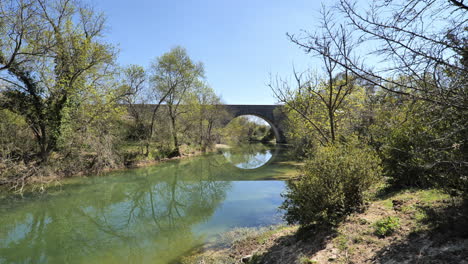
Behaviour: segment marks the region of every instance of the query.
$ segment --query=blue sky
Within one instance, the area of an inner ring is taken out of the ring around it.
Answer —
[[[224,100],[227,104],[274,104],[275,100],[267,84],[270,75],[291,76],[293,63],[298,70],[314,66],[313,59],[287,40],[286,32],[299,33],[301,29],[313,30],[320,7],[320,1],[306,0],[200,0],[196,1],[182,0],[167,1],[155,0],[100,0],[95,2],[97,9],[104,12],[107,17],[107,28],[106,37],[107,41],[117,46],[120,51],[118,61],[121,65],[138,64],[146,67],[158,56],[178,45],[185,47],[193,60],[203,62],[206,70],[206,80]]]

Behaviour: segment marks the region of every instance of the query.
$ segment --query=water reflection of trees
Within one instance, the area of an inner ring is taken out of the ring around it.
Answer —
[[[152,170],[139,170],[138,175],[118,176],[111,179],[99,178],[91,180],[86,184],[76,188],[72,186],[61,193],[40,198],[36,197],[29,202],[23,200],[12,203],[9,209],[0,207],[0,263],[81,263],[91,259],[95,262],[122,263],[166,263],[196,245],[203,243],[204,237],[193,232],[193,227],[208,220],[225,196],[230,183],[223,181],[213,181],[208,170],[213,168],[210,164],[200,163],[190,165],[173,163],[160,168],[156,173]]]
[[[194,227],[207,221],[225,198],[232,180],[246,180],[259,179],[278,174],[278,167],[266,166],[259,170],[240,170],[230,165],[223,155],[210,155],[202,157],[166,163],[159,166],[117,173],[113,176],[80,179],[76,184],[65,186],[62,191],[15,201],[0,201],[0,263],[168,263],[193,247],[206,241],[203,235],[194,231]],[[258,144],[230,149],[238,158],[236,162],[248,160],[250,155],[267,152],[271,147]]]

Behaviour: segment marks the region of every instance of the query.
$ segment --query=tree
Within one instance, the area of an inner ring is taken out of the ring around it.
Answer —
[[[353,0],[339,0],[335,6],[322,12],[321,26],[316,32],[308,32],[298,35],[288,34],[289,39],[310,54],[321,55],[332,61],[369,86],[376,92],[387,91],[398,97],[406,97],[418,105],[417,111],[404,114],[410,121],[402,127],[391,127],[389,135],[393,138],[386,147],[391,147],[387,161],[397,161],[398,165],[395,169],[414,168],[427,174],[437,175],[431,179],[431,184],[437,184],[443,188],[457,189],[466,194],[468,184],[466,178],[468,149],[467,145],[468,123],[467,115],[468,107],[467,79],[468,73],[468,32],[467,15],[468,7],[463,1],[455,0],[444,1],[440,0],[421,1],[415,0],[378,0],[364,8]],[[348,41],[354,43],[351,53],[341,45],[342,36],[336,33],[346,28]],[[327,51],[327,44],[322,41],[324,34],[334,48],[333,54]],[[405,155],[414,158],[401,160],[398,158]],[[332,14],[338,14],[344,18],[337,20]],[[410,165],[410,160],[417,161]],[[398,149],[401,145],[407,147]]]
[[[289,39],[307,52],[319,54],[327,57],[360,78],[366,80],[381,89],[442,105],[455,107],[459,109],[467,109],[466,87],[467,65],[468,59],[466,18],[468,7],[461,1],[456,0],[444,1],[440,0],[422,1],[382,0],[376,1],[365,10],[358,6],[354,0],[339,0],[336,6],[328,10],[324,9],[319,32],[307,32],[303,35],[288,34]],[[348,38],[354,40],[355,48],[353,52],[348,52],[338,44],[341,38],[336,32],[336,28],[348,27]],[[320,41],[322,34],[326,34],[336,48],[336,54],[327,54],[325,47]],[[330,14],[338,12],[344,17],[344,21],[338,21]]]
[[[104,16],[76,1],[66,0],[22,0],[18,1],[8,0],[0,2],[0,79],[7,84],[0,102],[0,107],[7,109],[20,115],[25,118],[35,137],[39,150],[39,155],[42,161],[47,161],[51,152],[57,149],[57,144],[61,135],[67,111],[72,111],[82,103],[80,95],[96,88],[95,84],[99,84],[102,78],[109,74],[108,68],[113,64],[114,54],[112,47],[106,44],[100,39],[104,26]]]
[[[336,64],[324,57],[325,71],[328,77],[322,78],[315,74],[305,73],[299,74],[294,71],[296,86],[291,86],[286,80],[278,79],[270,86],[279,102],[284,103],[285,107],[288,112],[288,118],[290,125],[289,135],[294,137],[295,130],[304,127],[308,132],[316,135],[319,142],[323,145],[335,142],[339,135],[343,136],[351,132],[352,124],[358,112],[361,110],[364,99],[363,88],[356,84],[356,79],[344,73],[334,73]]]
[[[360,89],[356,84],[357,77],[349,72],[346,60],[350,53],[352,53],[355,45],[349,37],[349,32],[344,26],[330,29],[326,32],[323,32],[318,36],[313,37],[316,50],[312,49],[307,51],[321,59],[323,63],[323,75],[307,72],[299,73],[294,69],[295,86],[292,88],[288,81],[277,78],[270,86],[279,102],[284,103],[289,111],[293,111],[299,115],[300,119],[308,123],[318,135],[319,140],[322,145],[333,142],[337,139],[340,118],[339,113],[346,109],[346,105],[350,103],[349,99],[354,91]],[[323,23],[322,28],[327,29],[330,17],[329,13],[323,12]]]
[[[134,123],[134,127],[130,133],[130,138],[138,140],[146,140],[149,135],[148,126],[145,121],[145,109],[147,105],[148,98],[147,75],[144,68],[138,65],[129,65],[121,70],[122,76],[120,82],[123,96],[121,101],[127,106],[127,110]]]
[[[159,106],[164,103],[167,108],[170,121],[170,125],[174,148],[172,156],[180,156],[177,122],[176,122],[181,112],[181,104],[186,98],[187,93],[192,90],[204,73],[203,65],[200,63],[194,63],[190,58],[184,48],[180,47],[175,47],[157,59],[152,65],[152,71],[151,81],[153,85],[154,96],[160,100],[154,110],[150,130],[150,136],[151,138],[154,125],[155,114]]]
[[[192,135],[192,141],[196,143],[200,147],[202,151],[205,151],[214,144],[216,137],[216,129],[222,126],[222,120],[227,118],[228,113],[221,104],[221,100],[219,96],[215,94],[214,90],[206,84],[200,81],[193,91],[188,94],[185,107],[186,107],[186,114],[183,116],[185,125],[184,134]]]

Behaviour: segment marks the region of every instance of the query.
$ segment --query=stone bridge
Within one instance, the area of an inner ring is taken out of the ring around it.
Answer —
[[[248,115],[253,115],[261,118],[265,120],[271,127],[274,133],[277,143],[286,143],[286,139],[284,135],[284,127],[282,122],[285,118],[281,105],[223,105],[232,116],[232,119],[226,120],[226,124],[230,122],[234,118],[239,116]]]
[[[221,105],[231,114],[229,118],[224,121],[225,126],[233,119],[240,116],[247,115],[253,115],[261,118],[265,120],[271,127],[274,133],[277,143],[286,143],[286,139],[284,135],[284,127],[282,122],[285,118],[285,115],[282,110],[283,106],[281,105]],[[138,105],[137,103],[136,107],[145,109],[150,113],[155,106],[151,104],[145,105]]]

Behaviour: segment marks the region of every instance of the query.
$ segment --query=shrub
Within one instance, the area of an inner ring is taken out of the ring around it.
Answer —
[[[430,187],[438,187],[453,196],[462,196],[468,200],[468,165],[466,161],[468,157],[468,126],[467,111],[449,107],[439,106],[420,101],[403,101],[397,104],[384,103],[383,109],[378,111],[374,119],[374,124],[369,127],[369,133],[374,145],[379,151],[385,175],[389,177],[389,184],[394,188],[415,187],[425,188]]]
[[[360,146],[354,142],[346,144],[338,143],[323,147],[319,147],[312,158],[308,160],[302,170],[302,174],[300,179],[288,181],[286,193],[282,195],[285,199],[281,207],[285,212],[285,218],[288,223],[298,223],[304,226],[315,224],[329,224],[333,225],[339,222],[347,215],[362,207],[366,193],[372,185],[380,179],[381,175],[381,171],[380,162],[377,156],[371,148],[367,146]]]
[[[393,234],[400,226],[398,217],[393,217],[389,216],[378,221],[374,224],[374,234],[380,237],[385,237]]]
[[[388,133],[386,145],[382,147],[382,164],[386,175],[390,176],[390,184],[396,187],[430,187],[433,183],[431,170],[427,165],[430,156],[427,152],[427,146],[431,140],[426,134],[421,132],[426,129],[415,121],[406,123],[394,128]]]

